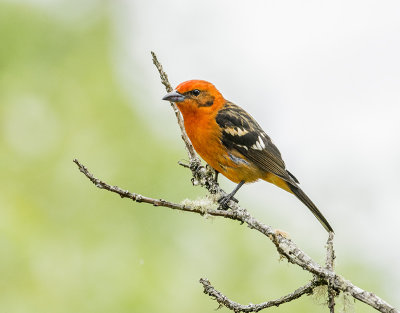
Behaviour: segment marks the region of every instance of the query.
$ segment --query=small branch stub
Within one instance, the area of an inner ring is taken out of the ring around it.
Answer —
[[[327,269],[333,271],[334,269],[334,261],[336,257],[333,245],[334,233],[330,232],[328,237],[327,244],[326,266]],[[339,294],[332,285],[332,279],[328,280],[328,299],[327,303],[330,311],[330,313],[335,313],[335,299]]]

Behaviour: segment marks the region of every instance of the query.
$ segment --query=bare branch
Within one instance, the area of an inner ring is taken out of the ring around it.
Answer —
[[[206,210],[201,207],[193,207],[185,205],[173,203],[162,199],[156,199],[148,197],[135,193],[130,192],[122,189],[117,186],[112,186],[93,176],[93,174],[89,172],[87,168],[76,159],[72,161],[77,165],[79,169],[96,187],[118,194],[122,198],[128,198],[136,202],[140,203],[142,202],[150,204],[154,206],[160,206],[182,211],[190,212],[199,214],[204,215],[219,216],[229,218],[235,220],[235,216],[229,211],[218,210],[208,209]]]
[[[317,279],[326,283],[330,283],[332,287],[343,292],[346,292],[355,298],[373,307],[379,311],[385,313],[400,313],[399,311],[374,294],[366,291],[354,285],[349,281],[338,275],[333,271],[321,266],[313,260],[304,252],[297,247],[295,243],[277,233],[270,227],[260,222],[251,216],[246,209],[242,208],[234,202],[234,210],[226,211],[188,205],[177,204],[160,199],[154,199],[124,190],[116,186],[112,186],[95,177],[75,158],[74,163],[78,166],[80,171],[97,187],[117,194],[123,198],[128,198],[137,202],[143,202],[151,204],[155,206],[162,206],[177,210],[195,213],[202,215],[220,216],[245,223],[250,228],[256,230],[270,238],[275,245],[279,253],[287,259],[290,263],[295,264],[307,271],[315,275]]]
[[[333,233],[330,233],[327,243],[326,267],[321,266],[313,260],[304,252],[297,247],[295,243],[276,232],[270,227],[253,218],[246,210],[233,201],[229,203],[230,210],[225,211],[214,209],[212,200],[206,205],[188,201],[183,204],[177,204],[161,199],[150,198],[124,190],[116,186],[112,186],[96,178],[78,160],[74,159],[81,172],[97,187],[117,194],[123,198],[128,198],[136,202],[143,202],[158,206],[166,207],[177,210],[195,213],[202,215],[220,216],[244,223],[250,228],[258,231],[268,237],[274,244],[278,252],[290,262],[313,274],[314,278],[310,283],[279,299],[270,301],[255,305],[242,305],[230,300],[216,289],[205,279],[201,279],[205,292],[215,299],[220,304],[236,312],[255,312],[271,306],[276,306],[296,299],[305,294],[312,293],[314,287],[324,284],[328,285],[328,305],[331,313],[334,313],[335,298],[340,292],[344,292],[384,313],[400,313],[399,311],[374,294],[361,289],[334,272],[334,263],[335,255],[333,247]],[[202,165],[185,131],[183,119],[175,103],[170,103],[176,116],[189,157],[189,165],[179,162],[183,166],[191,169],[193,177],[192,181],[194,185],[200,185],[208,189],[211,194],[226,195],[213,178],[214,171],[207,166]],[[152,52],[153,62],[159,72],[161,80],[168,92],[173,91],[168,78],[154,52]]]
[[[184,122],[181,114],[175,103],[170,102],[172,108],[175,114],[179,125],[184,143],[190,159],[191,167],[195,168],[201,164],[200,160],[197,155],[186,133],[184,126]],[[162,84],[165,86],[167,92],[171,92],[173,89],[169,83],[167,74],[164,71],[162,66],[159,62],[155,53],[151,51],[153,62],[159,72]]]
[[[225,191],[220,188],[218,184],[213,177],[215,171],[202,165],[200,160],[195,151],[185,131],[183,118],[180,112],[174,102],[170,102],[172,108],[176,116],[178,124],[180,128],[181,132],[181,137],[185,144],[186,149],[190,160],[188,166],[192,172],[193,177],[192,181],[193,185],[199,185],[204,187],[212,194],[218,194],[222,196],[228,195]],[[153,62],[157,69],[159,73],[162,83],[165,87],[167,92],[169,92],[173,90],[168,80],[168,77],[164,70],[155,53],[152,50],[151,53]],[[236,207],[234,201],[230,201],[229,206],[233,211]],[[185,166],[183,163],[179,162],[180,165]]]
[[[235,312],[235,313],[244,312],[257,312],[264,309],[274,306],[278,307],[282,304],[295,300],[306,294],[312,294],[314,288],[322,284],[322,281],[312,281],[305,285],[297,289],[293,292],[289,294],[278,299],[265,302],[258,304],[253,304],[243,305],[231,300],[213,287],[207,279],[202,278],[199,282],[203,285],[204,293],[208,295],[218,302],[222,307],[222,305]]]

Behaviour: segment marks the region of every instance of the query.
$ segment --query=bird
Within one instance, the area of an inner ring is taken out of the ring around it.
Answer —
[[[172,91],[165,95],[162,99],[175,103],[182,115],[186,132],[194,148],[204,161],[216,171],[216,178],[219,172],[233,182],[237,184],[233,191],[219,199],[219,208],[228,209],[230,200],[238,201],[233,197],[244,184],[262,180],[269,182],[294,195],[303,203],[304,203],[328,232],[333,232],[333,228],[317,207],[299,186],[299,182],[295,176],[287,170],[280,152],[270,138],[252,116],[239,106],[225,99],[215,86],[210,82],[202,80],[189,80],[180,84]]]

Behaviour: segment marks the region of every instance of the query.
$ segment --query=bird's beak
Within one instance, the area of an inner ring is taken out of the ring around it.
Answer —
[[[181,94],[175,90],[173,90],[173,91],[165,95],[162,99],[162,100],[166,100],[172,102],[181,102],[185,100],[185,96]]]

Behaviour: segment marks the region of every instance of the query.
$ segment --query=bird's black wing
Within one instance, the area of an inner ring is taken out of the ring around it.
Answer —
[[[326,219],[315,205],[306,194],[302,191],[298,185],[298,180],[285,168],[285,164],[278,149],[272,142],[269,136],[265,133],[254,119],[245,111],[233,103],[227,102],[217,115],[216,120],[222,131],[221,142],[230,151],[235,150],[244,156],[243,158],[250,161],[264,171],[272,173],[288,182],[288,186],[292,193],[305,204],[316,217],[328,232],[333,232],[332,228]]]
[[[244,158],[250,161],[263,170],[274,174],[295,185],[298,181],[294,176],[285,169],[285,164],[278,149],[272,142],[270,138],[262,129],[256,121],[248,113],[238,106],[228,101],[217,115],[216,120],[222,131],[222,135],[221,140],[223,145],[229,150],[235,150],[244,156]]]

